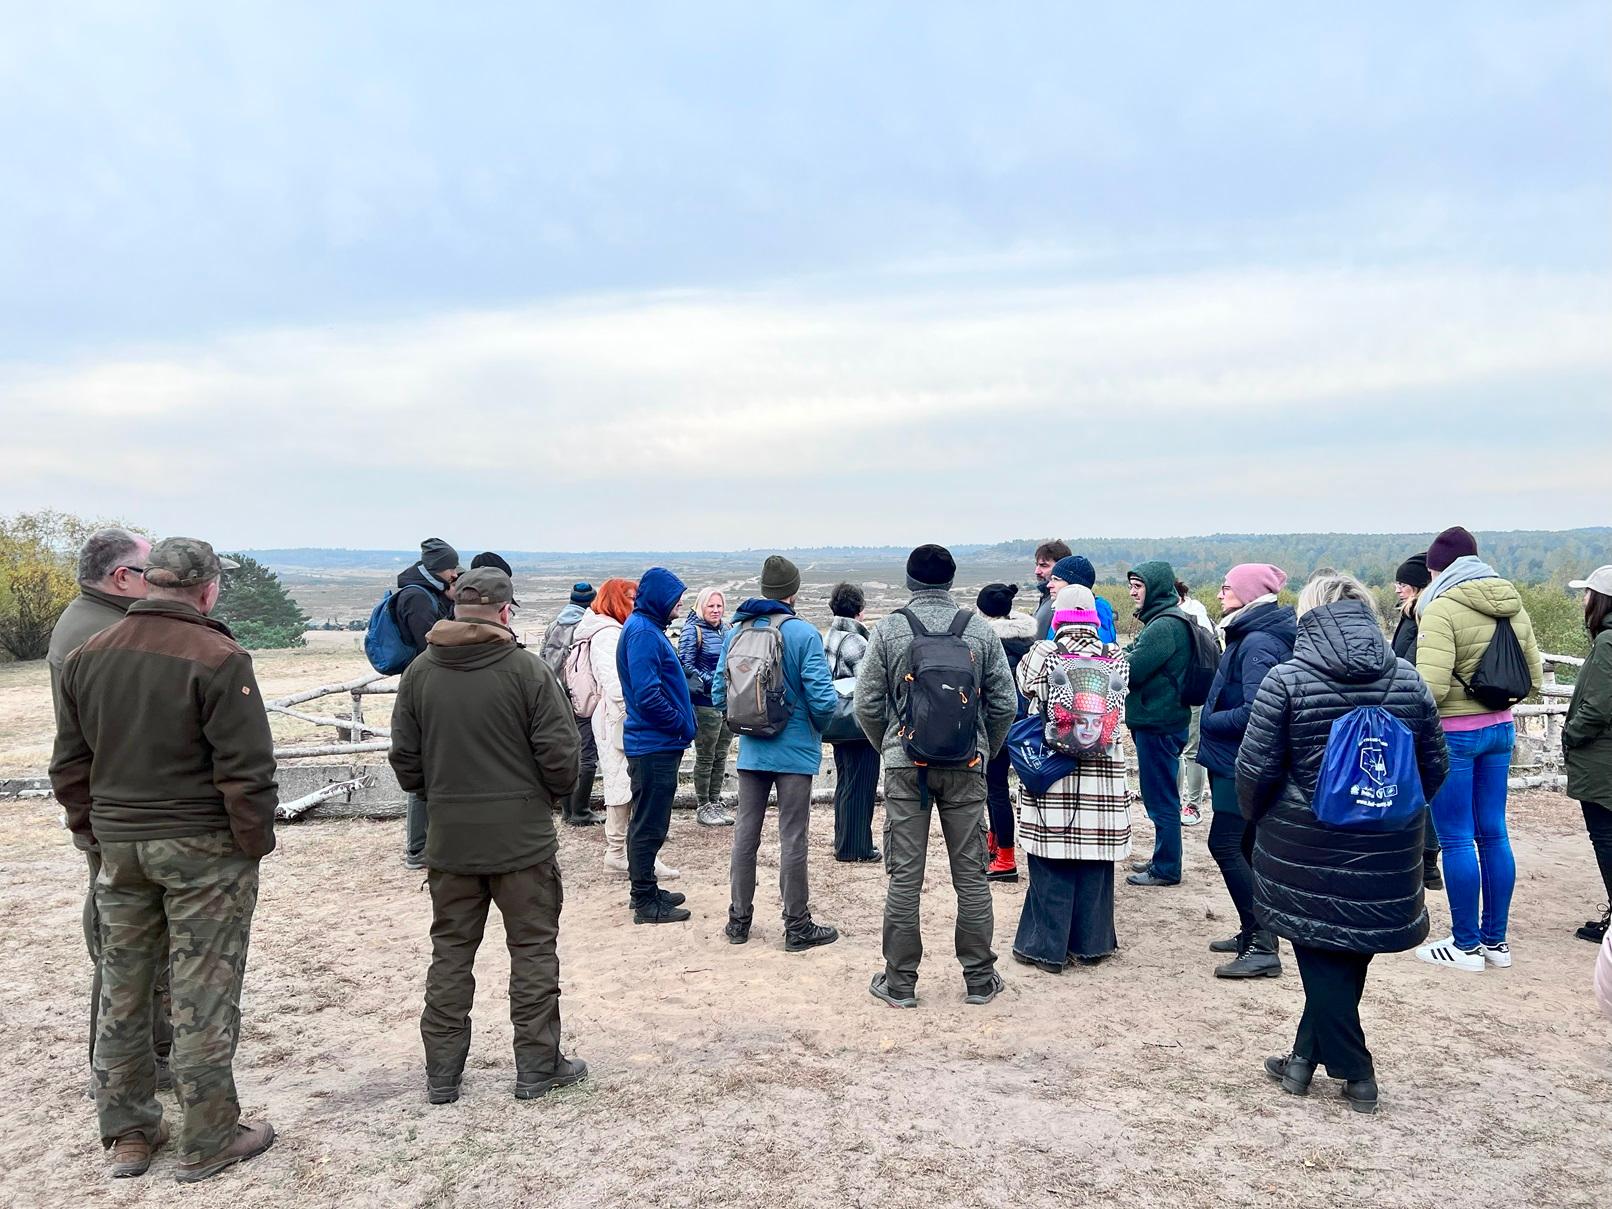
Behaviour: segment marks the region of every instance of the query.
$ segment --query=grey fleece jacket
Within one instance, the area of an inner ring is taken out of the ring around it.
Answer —
[[[893,686],[904,681],[910,666],[910,649],[913,632],[906,618],[894,613],[875,625],[868,650],[858,668],[855,701],[858,723],[871,742],[880,748],[885,769],[915,767],[899,740],[896,722],[901,698],[893,692]],[[1000,749],[1013,723],[1017,706],[1017,695],[1001,641],[982,617],[971,612],[963,637],[973,648],[980,671],[982,696],[978,727],[979,775],[984,776],[984,763]],[[948,626],[959,607],[950,593],[942,589],[919,591],[906,604],[932,632],[941,632]]]

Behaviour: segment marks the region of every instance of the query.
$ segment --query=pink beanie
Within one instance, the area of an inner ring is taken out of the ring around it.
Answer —
[[[1278,593],[1289,578],[1281,569],[1269,564],[1250,563],[1236,565],[1224,576],[1224,582],[1244,605],[1263,595]]]

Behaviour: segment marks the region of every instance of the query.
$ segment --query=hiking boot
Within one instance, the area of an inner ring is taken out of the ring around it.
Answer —
[[[1147,887],[1172,887],[1180,884],[1180,879],[1168,880],[1159,877],[1150,869],[1144,872],[1139,872],[1129,875],[1126,880],[1129,885]]]
[[[1180,814],[1180,821],[1183,826],[1196,826],[1202,823],[1202,814],[1201,809],[1198,805],[1189,803],[1181,805]]]
[[[634,924],[660,924],[682,922],[691,918],[691,912],[686,908],[666,903],[657,898],[648,903],[634,908],[633,920]]]
[[[1373,1077],[1360,1080],[1346,1081],[1341,1089],[1342,1096],[1356,1112],[1369,1114],[1376,1112],[1378,1105],[1378,1089]]]
[[[799,952],[811,948],[833,943],[840,937],[837,929],[831,926],[817,924],[809,920],[805,924],[787,930],[785,940],[785,950],[791,952]]]
[[[1480,942],[1479,951],[1486,964],[1498,968],[1509,968],[1512,964],[1512,958],[1508,943],[1502,942],[1492,946]]]
[[[887,974],[881,971],[873,976],[869,985],[869,991],[875,997],[896,1008],[915,1008],[918,1003],[914,992],[901,993],[895,992],[889,988]]]
[[[580,1059],[569,1059],[561,1055],[553,1072],[545,1074],[518,1071],[514,1092],[515,1098],[524,1100],[539,1098],[554,1090],[579,1083],[587,1077],[588,1069],[586,1062]]]
[[[724,929],[724,935],[730,944],[738,945],[747,943],[750,937],[751,921],[749,918],[741,920],[731,917]]]
[[[1435,966],[1467,972],[1482,973],[1487,964],[1479,948],[1464,950],[1456,946],[1452,936],[1442,941],[1416,947],[1415,954],[1418,959]]]
[[[1316,1069],[1314,1061],[1290,1054],[1267,1057],[1264,1061],[1264,1069],[1268,1076],[1278,1081],[1285,1092],[1300,1096],[1307,1095]]]
[[[238,1124],[236,1136],[230,1145],[217,1154],[194,1163],[179,1163],[175,1171],[176,1182],[191,1183],[206,1179],[239,1162],[250,1160],[268,1150],[275,1139],[274,1129],[268,1121],[250,1121],[242,1119]]]
[[[988,981],[968,988],[964,998],[965,1004],[974,1005],[984,1005],[989,1003],[1005,988],[1005,984],[1000,975],[993,971]]]
[[[1021,964],[1032,966],[1051,974],[1060,974],[1064,972],[1065,966],[1053,961],[1033,958],[1016,950],[1010,950],[1012,958]]]
[[[433,1075],[427,1072],[427,1099],[429,1104],[446,1104],[456,1102],[460,1099],[462,1075]]]
[[[1280,976],[1282,969],[1274,934],[1264,929],[1254,933],[1246,946],[1234,960],[1215,967],[1215,977],[1232,979]]]
[[[405,856],[402,861],[403,868],[408,871],[422,871],[426,869],[423,857]]]
[[[686,895],[681,892],[668,891],[657,887],[656,894],[658,902],[670,907],[681,907],[686,901]]]
[[[1016,882],[1020,879],[1016,865],[1015,848],[999,846],[989,864],[986,873],[987,881]]]
[[[132,1132],[115,1139],[109,1151],[109,1173],[112,1178],[128,1178],[142,1176],[148,1171],[154,1152],[166,1144],[170,1135],[165,1122],[158,1122],[155,1141],[149,1143],[144,1134],[139,1132]]]
[[[695,818],[696,823],[702,826],[714,828],[733,825],[734,820],[729,818],[718,803],[711,802],[700,804],[697,808]]]
[[[1609,907],[1600,920],[1590,920],[1575,931],[1575,937],[1597,944],[1602,943],[1608,930],[1612,925],[1612,906]]]
[[[1209,951],[1215,953],[1228,953],[1241,954],[1246,943],[1246,938],[1241,932],[1225,939],[1210,942],[1208,946]]]

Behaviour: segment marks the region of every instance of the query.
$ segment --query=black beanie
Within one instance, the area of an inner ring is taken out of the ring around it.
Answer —
[[[501,556],[494,552],[487,551],[478,554],[472,560],[470,569],[476,569],[484,567],[492,567],[501,571],[507,576],[512,577],[512,570],[508,562]]]
[[[1426,588],[1430,583],[1432,578],[1428,566],[1426,553],[1416,553],[1399,565],[1395,573],[1395,581],[1419,590]]]
[[[1019,587],[1015,584],[993,583],[987,585],[980,590],[976,599],[976,607],[983,616],[999,618],[1009,616]]]
[[[760,578],[760,585],[763,598],[773,600],[785,600],[797,594],[801,582],[799,570],[790,560],[780,555],[771,555],[765,560]]]
[[[440,538],[431,538],[421,542],[421,562],[425,569],[434,574],[461,569],[458,555],[455,549]]]
[[[596,597],[596,593],[591,584],[585,581],[579,581],[573,585],[570,595],[570,603],[583,607],[590,605]]]
[[[1430,545],[1426,557],[1429,570],[1436,574],[1444,571],[1459,557],[1478,554],[1478,549],[1475,537],[1464,527],[1456,526],[1447,529],[1439,534]]]
[[[933,544],[924,544],[912,551],[906,566],[907,587],[914,592],[929,589],[950,589],[955,578],[956,566],[953,557],[946,548]]]

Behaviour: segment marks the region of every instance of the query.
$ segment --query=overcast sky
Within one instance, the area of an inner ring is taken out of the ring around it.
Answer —
[[[0,513],[50,506],[205,537],[223,546],[407,547],[432,534],[470,549],[677,549],[1252,531],[1563,528],[1612,520],[1612,9],[1604,4],[1078,5],[678,3],[657,7],[400,3],[379,4],[4,5],[0,58]]]

